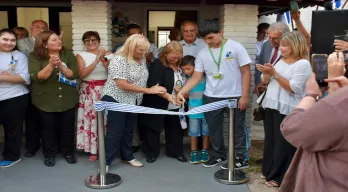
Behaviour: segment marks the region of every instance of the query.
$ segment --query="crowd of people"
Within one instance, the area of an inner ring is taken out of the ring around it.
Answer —
[[[111,52],[100,48],[101,39],[97,31],[86,31],[81,38],[86,51],[75,54],[62,46],[62,36],[48,29],[47,23],[41,20],[32,21],[29,37],[25,28],[5,29],[0,30],[0,121],[5,131],[5,141],[0,168],[10,167],[21,161],[21,145],[24,121],[25,125],[26,152],[24,156],[28,158],[35,156],[41,146],[44,157],[44,164],[49,167],[55,166],[57,153],[61,153],[69,164],[77,164],[76,150],[88,153],[90,162],[98,159],[97,114],[92,105],[98,100],[133,105],[137,105],[176,112],[186,110],[183,105],[187,99],[188,109],[227,99],[237,99],[238,107],[235,114],[235,149],[236,153],[234,169],[238,170],[248,168],[248,133],[245,128],[246,110],[249,106],[249,91],[251,87],[251,75],[250,66],[253,61],[242,44],[231,39],[224,38],[222,30],[217,20],[204,20],[198,25],[192,21],[186,21],[177,29],[171,30],[170,43],[159,49],[144,36],[141,27],[136,24],[130,24],[127,29],[127,40]],[[291,13],[299,30],[291,32],[286,24],[279,22],[270,25],[263,23],[258,26],[255,82],[257,86],[255,92],[259,97],[258,101],[265,110],[264,125],[265,134],[264,157],[261,176],[269,187],[281,187],[281,191],[344,191],[348,186],[342,179],[348,176],[339,166],[347,166],[347,131],[343,113],[346,104],[347,90],[348,80],[344,77],[345,67],[342,53],[334,53],[328,58],[329,78],[329,96],[316,104],[321,93],[313,75],[309,59],[310,51],[310,35],[304,28],[299,18],[299,13]],[[230,111],[225,108],[200,114],[190,115],[187,119],[180,116],[144,114],[108,111],[105,117],[105,146],[107,170],[113,165],[113,161],[119,151],[121,162],[136,167],[143,167],[143,163],[136,159],[134,153],[141,147],[148,163],[154,163],[160,155],[160,136],[163,129],[165,134],[165,154],[181,162],[200,163],[205,167],[212,167],[220,165],[222,169],[228,169],[226,150],[224,143],[224,115]],[[188,123],[188,134],[191,138],[191,151],[189,159],[184,155],[183,137]],[[347,42],[335,41],[338,52],[348,49]],[[335,118],[316,118],[332,113]]]

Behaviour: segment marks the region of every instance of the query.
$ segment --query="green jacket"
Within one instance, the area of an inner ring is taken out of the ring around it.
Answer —
[[[38,78],[38,73],[44,68],[48,65],[48,59],[42,60],[31,54],[29,56],[29,71],[31,78],[31,87],[32,103],[38,108],[43,111],[48,112],[63,112],[73,108],[77,105],[78,101],[78,95],[77,90],[75,87],[58,82],[60,69],[56,67],[52,72],[50,76],[47,80],[42,80]],[[78,79],[77,65],[77,61],[75,55],[69,50],[64,50],[60,57],[61,61],[64,62],[73,73],[74,74],[71,79]]]

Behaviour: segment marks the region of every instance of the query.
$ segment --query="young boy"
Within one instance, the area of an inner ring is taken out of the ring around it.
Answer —
[[[202,114],[197,114],[189,115],[189,135],[191,138],[191,147],[190,164],[197,164],[201,162],[203,163],[209,160],[208,149],[210,140],[208,128],[203,112]],[[189,93],[189,100],[188,104],[190,109],[203,105],[203,93],[205,89],[205,78],[202,78],[198,85],[192,89]],[[182,58],[180,65],[180,67],[186,76],[190,78],[193,74],[195,66],[194,61],[195,63],[195,59],[192,55],[187,55]],[[197,137],[201,137],[199,136],[203,136],[203,148],[201,152],[200,157],[197,150]]]

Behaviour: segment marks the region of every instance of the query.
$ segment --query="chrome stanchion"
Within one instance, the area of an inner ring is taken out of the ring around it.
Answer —
[[[121,178],[119,175],[110,173],[106,173],[106,169],[105,150],[105,144],[104,123],[104,115],[102,111],[98,111],[97,113],[98,123],[98,131],[99,159],[99,171],[100,172],[95,175],[91,175],[86,178],[86,183],[85,181],[86,186],[87,186],[94,189],[105,189],[112,188],[118,186],[121,182]]]
[[[242,171],[238,170],[234,170],[235,162],[235,147],[234,149],[235,141],[235,111],[237,106],[237,102],[238,101],[234,100],[229,101],[231,102],[229,106],[230,110],[229,119],[229,136],[228,157],[228,168],[227,170],[223,170],[223,169],[216,172],[215,172],[214,176],[215,180],[223,184],[231,185],[236,184],[240,184],[245,183],[248,181],[248,177],[246,173]]]

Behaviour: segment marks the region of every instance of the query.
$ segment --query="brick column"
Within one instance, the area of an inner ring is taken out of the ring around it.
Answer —
[[[258,21],[258,5],[242,5],[230,4],[226,4],[221,7],[220,14],[220,23],[223,29],[224,37],[234,40],[240,43],[245,47],[251,58],[253,62],[250,67],[251,69],[251,81],[252,85],[250,91],[250,106],[252,106],[252,98],[254,87],[254,79],[256,50],[256,36]],[[252,115],[252,108],[248,108],[246,116],[246,121],[247,127],[250,131],[251,124],[253,116]],[[228,127],[227,121],[225,121],[225,143],[227,143],[228,131],[227,127]]]
[[[99,34],[101,39],[101,43],[100,47],[111,51],[112,47],[112,35],[111,37],[112,18],[111,3],[106,0],[72,0],[72,12],[73,44],[73,50],[75,54],[84,50],[84,46],[82,40],[82,36],[84,32],[89,31],[97,31]]]

